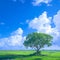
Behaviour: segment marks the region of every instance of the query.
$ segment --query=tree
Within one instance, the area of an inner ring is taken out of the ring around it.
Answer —
[[[53,37],[50,35],[44,33],[40,33],[34,32],[35,33],[28,34],[25,41],[24,42],[24,46],[34,48],[36,50],[36,54],[39,55],[40,55],[41,50],[39,50],[45,46],[45,45],[49,46],[53,45],[51,44],[52,40]]]

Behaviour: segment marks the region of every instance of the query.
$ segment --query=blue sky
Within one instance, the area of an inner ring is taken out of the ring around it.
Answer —
[[[35,31],[39,32],[43,32],[51,35],[54,37],[53,41],[52,46],[48,48],[49,47],[45,47],[45,49],[54,49],[52,50],[56,49],[59,50],[60,48],[60,35],[59,37],[60,33],[59,29],[60,27],[60,0],[0,0],[0,50],[11,49],[9,50],[17,49],[15,50],[21,49],[25,49],[25,47],[23,45],[24,40],[27,34]]]

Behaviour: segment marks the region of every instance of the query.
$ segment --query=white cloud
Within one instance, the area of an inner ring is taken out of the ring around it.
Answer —
[[[22,35],[23,34],[23,30],[20,28],[18,28],[18,29],[10,34],[15,35]]]
[[[53,20],[55,25],[55,28],[58,32],[58,36],[55,36],[55,37],[58,41],[54,42],[56,43],[59,45],[60,45],[59,41],[60,42],[60,9],[55,16],[54,14]],[[59,43],[57,43],[57,42],[58,42]]]
[[[60,46],[56,45],[51,45],[53,46],[43,48],[43,49],[48,50],[60,50]]]
[[[47,17],[47,12],[43,12],[38,18],[34,18],[31,22],[30,20],[29,27],[30,27],[37,30],[39,32],[43,32],[49,34],[55,33],[53,34],[57,33],[57,30],[53,28],[51,28],[51,22],[50,17]]]
[[[11,33],[11,36],[4,38],[0,39],[0,47],[12,48],[13,47],[18,47],[19,45],[20,50],[21,49],[23,48],[21,48],[20,47],[21,47],[25,47],[23,45],[24,39],[23,35],[22,37],[23,31],[21,28],[18,28],[17,30]],[[15,48],[13,48],[13,49],[14,49]]]
[[[59,10],[56,15],[55,15],[53,20],[56,26],[56,30],[57,28],[59,32],[60,30],[60,10]]]
[[[53,0],[33,0],[32,4],[35,6],[37,6],[41,4],[42,3],[44,3],[48,5],[49,7],[49,3]]]
[[[59,34],[58,30],[56,28],[52,28],[51,25],[51,19],[50,21],[51,17],[47,17],[47,12],[43,12],[38,18],[34,18],[31,22],[30,20],[29,26],[30,28],[35,29],[39,32],[42,32],[53,35],[54,36],[58,36]]]
[[[19,29],[12,33],[12,35],[8,38],[9,40],[9,44],[13,46],[18,45],[20,45],[18,46],[22,45],[23,41],[23,36],[22,38],[23,31],[20,27]]]
[[[33,29],[37,30],[37,32],[41,32],[49,34],[53,36],[53,43],[57,45],[57,46],[60,45],[59,41],[60,43],[60,11],[58,11],[56,15],[54,15],[53,19],[52,19],[55,25],[56,26],[52,28],[51,25],[51,18],[53,17],[47,17],[47,12],[43,12],[40,16],[31,20],[29,24],[29,27]]]

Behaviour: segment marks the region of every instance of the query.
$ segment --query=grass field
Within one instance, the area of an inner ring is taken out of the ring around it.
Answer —
[[[43,51],[41,52],[42,56],[32,56],[28,55],[31,54],[35,52],[36,51],[16,51],[12,50],[14,51],[0,51],[0,60],[60,60],[60,51]]]

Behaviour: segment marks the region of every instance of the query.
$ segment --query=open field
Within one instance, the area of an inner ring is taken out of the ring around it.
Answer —
[[[41,52],[42,56],[31,56],[30,54],[34,53],[36,51],[16,51],[12,50],[14,51],[0,51],[0,60],[60,60],[60,51],[43,51]]]

